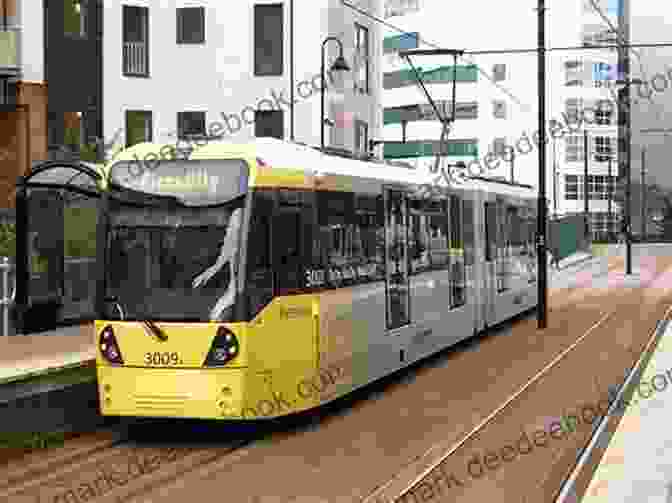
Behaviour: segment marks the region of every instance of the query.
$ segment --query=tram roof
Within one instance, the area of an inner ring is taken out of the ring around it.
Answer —
[[[238,142],[234,141],[208,140],[205,144],[194,146],[189,158],[193,160],[242,158],[248,161],[252,167],[252,178],[259,182],[263,179],[267,185],[277,176],[285,182],[290,174],[302,174],[311,178],[316,175],[335,175],[339,177],[354,177],[378,181],[383,183],[416,185],[431,184],[440,174],[432,175],[426,171],[384,161],[355,159],[323,152],[318,147],[266,137]],[[525,198],[534,197],[533,187],[480,177],[468,177],[454,187],[460,190],[479,190]],[[175,144],[165,143],[140,143],[118,153],[112,160],[110,165],[117,161],[145,159],[152,153],[160,160],[162,149],[175,148]],[[262,163],[258,168],[258,160]]]

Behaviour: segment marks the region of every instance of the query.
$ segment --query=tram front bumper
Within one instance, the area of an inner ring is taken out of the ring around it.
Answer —
[[[240,419],[243,406],[245,377],[247,372],[242,368],[214,368],[192,369],[158,368],[144,368],[116,366],[98,366],[97,371],[101,414],[105,416],[137,416],[215,419]]]

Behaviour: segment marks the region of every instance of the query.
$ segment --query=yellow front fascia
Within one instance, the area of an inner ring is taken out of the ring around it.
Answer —
[[[98,366],[97,372],[101,411],[101,415],[223,419],[242,415],[247,369],[237,368],[180,369],[164,368],[134,368],[118,366]]]
[[[96,320],[95,325],[95,342],[97,350],[96,357],[98,365],[112,365],[102,357],[100,345],[100,334],[106,326],[111,326],[124,362],[124,366],[145,367],[201,368],[206,358],[219,327],[224,326],[233,332],[239,341],[239,353],[226,367],[247,367],[247,343],[245,331],[246,323],[188,323],[156,322],[155,325],[159,327],[167,337],[167,341],[161,341],[151,335],[149,330],[139,321],[110,321]],[[147,360],[147,356],[155,353],[164,354],[171,354],[176,353],[179,358],[178,362],[171,361],[167,364],[157,364]]]

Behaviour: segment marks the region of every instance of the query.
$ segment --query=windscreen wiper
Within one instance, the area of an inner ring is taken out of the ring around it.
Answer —
[[[142,322],[149,331],[150,335],[154,336],[160,340],[161,342],[165,342],[168,338],[160,328],[152,322],[148,320],[142,320]]]

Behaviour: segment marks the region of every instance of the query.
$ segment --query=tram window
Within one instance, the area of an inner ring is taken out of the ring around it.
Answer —
[[[512,268],[512,250],[511,241],[512,231],[511,227],[513,222],[510,207],[504,204],[504,200],[499,198],[496,207],[496,219],[497,225],[496,229],[495,260],[495,269],[497,289],[498,293],[502,293],[511,289]]]
[[[450,196],[450,230],[451,232],[450,239],[451,256],[455,257],[451,262],[451,273],[452,307],[458,307],[464,305],[466,301],[465,276],[465,272],[463,254],[462,217],[462,200],[457,196]]]
[[[288,210],[279,213],[274,216],[273,234],[274,271],[276,275],[276,295],[283,295],[294,293],[304,286],[302,270],[301,237],[301,220],[299,211]]]
[[[495,256],[496,220],[496,209],[494,204],[485,202],[485,253],[486,261],[490,261],[494,260]]]
[[[247,272],[245,282],[245,292],[247,299],[250,319],[256,315],[262,308],[273,299],[273,280],[271,246],[271,233],[273,209],[272,193],[261,190],[254,194],[247,241]]]
[[[383,266],[384,255],[382,206],[376,197],[360,195],[356,196],[352,193],[317,192],[317,225],[315,231],[315,237],[312,241],[312,262],[311,281],[313,287],[342,287],[383,278],[384,271]]]
[[[411,275],[430,270],[443,269],[447,268],[450,262],[447,227],[447,216],[441,212],[441,205],[434,202],[430,205],[426,201],[410,200],[409,205],[409,242],[408,247],[409,251],[410,271]]]
[[[475,229],[474,220],[474,206],[473,201],[466,199],[463,202],[464,220],[463,218],[464,226],[464,259],[465,265],[470,266],[474,264]]]

